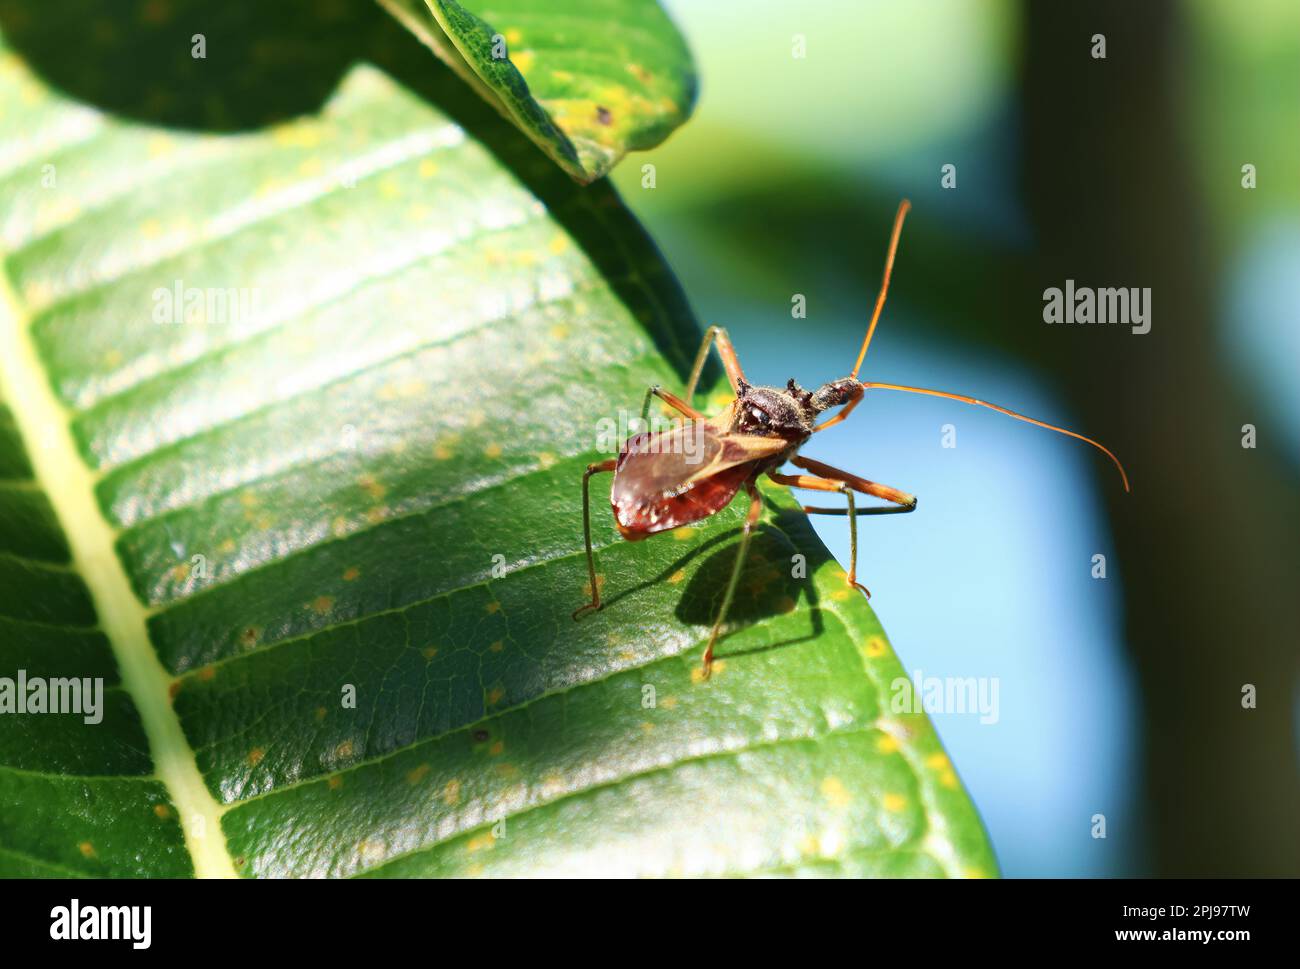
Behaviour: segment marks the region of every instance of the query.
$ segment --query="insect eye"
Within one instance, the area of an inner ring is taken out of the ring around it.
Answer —
[[[769,415],[764,411],[756,407],[751,407],[750,412],[751,416],[759,423],[765,425],[769,423],[770,419]]]

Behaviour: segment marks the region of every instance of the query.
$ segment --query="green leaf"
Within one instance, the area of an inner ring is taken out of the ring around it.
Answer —
[[[993,874],[996,865],[976,814],[925,715],[891,711],[891,682],[905,674],[865,601],[851,592],[787,492],[774,486],[713,679],[700,681],[699,654],[734,553],[740,511],[638,544],[617,540],[599,487],[593,508],[607,608],[577,623],[569,615],[585,598],[578,485],[605,421],[637,407],[647,383],[678,384],[700,334],[663,262],[605,182],[583,190],[552,169],[526,175],[530,146],[489,129],[467,129],[370,66],[355,67],[320,113],[253,134],[215,137],[131,125],[59,96],[3,47],[0,54],[0,676],[103,678],[103,722],[50,713],[0,716],[0,875],[350,875],[529,874]]]
[[[391,13],[486,100],[502,112],[575,179],[585,184],[606,174],[628,152],[657,146],[691,114],[697,87],[691,55],[681,35],[655,0],[494,0],[490,4],[475,0],[378,0]]]

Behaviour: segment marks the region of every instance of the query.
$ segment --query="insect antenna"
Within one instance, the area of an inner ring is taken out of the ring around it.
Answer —
[[[910,208],[910,201],[904,198],[900,203],[895,217],[880,290],[875,305],[868,329],[850,376],[856,379],[866,355],[885,302],[903,222]]]
[[[899,391],[950,399],[991,409],[1021,421],[1066,435],[1082,441],[1100,450],[1110,458],[1120,473],[1126,493],[1131,490],[1126,472],[1118,458],[1107,448],[1098,442],[1076,432],[1017,413],[1001,406],[967,396],[944,391],[886,383],[872,382],[862,382],[865,389],[879,389]]]

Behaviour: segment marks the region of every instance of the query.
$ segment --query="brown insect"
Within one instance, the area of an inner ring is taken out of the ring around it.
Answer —
[[[635,541],[709,517],[726,507],[743,487],[750,502],[735,563],[703,656],[703,674],[709,676],[715,647],[729,611],[762,505],[755,481],[764,473],[779,484],[808,490],[840,493],[846,498],[846,508],[803,507],[806,513],[848,515],[850,531],[849,585],[871,595],[856,577],[858,515],[912,512],[917,507],[917,497],[800,455],[799,450],[812,435],[844,421],[870,389],[892,390],[947,398],[992,409],[1008,416],[1082,440],[1104,452],[1118,467],[1126,492],[1129,488],[1127,476],[1117,457],[1097,441],[975,398],[947,392],[857,379],[885,301],[902,224],[911,204],[903,199],[895,217],[881,287],[864,340],[851,373],[809,392],[790,379],[785,388],[753,386],[747,382],[725,328],[710,326],[694,363],[683,399],[657,386],[648,389],[641,412],[643,425],[654,395],[688,419],[669,431],[635,433],[624,442],[617,458],[588,465],[583,478],[583,526],[592,600],[574,612],[574,619],[602,607],[591,542],[589,482],[593,474],[614,471],[610,500],[618,530],[626,540]],[[715,417],[708,418],[691,405],[710,346],[715,344],[736,398]],[[883,499],[891,505],[857,508],[855,493]],[[782,474],[777,469],[787,461],[810,474]],[[817,422],[822,413],[834,407],[844,408],[829,419]]]

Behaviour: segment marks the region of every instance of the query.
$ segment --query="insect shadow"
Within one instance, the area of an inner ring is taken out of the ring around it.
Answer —
[[[719,641],[724,644],[729,637],[766,619],[789,612],[803,599],[808,605],[809,628],[807,634],[737,650],[721,649],[720,657],[756,654],[816,639],[825,631],[817,590],[810,577],[820,565],[831,558],[800,513],[790,509],[773,509],[769,502],[768,508],[776,513],[760,523],[752,539],[748,558],[728,616],[728,625]],[[730,531],[715,540],[730,542],[704,560],[681,595],[676,611],[677,618],[684,623],[706,625],[713,621],[740,548]]]

